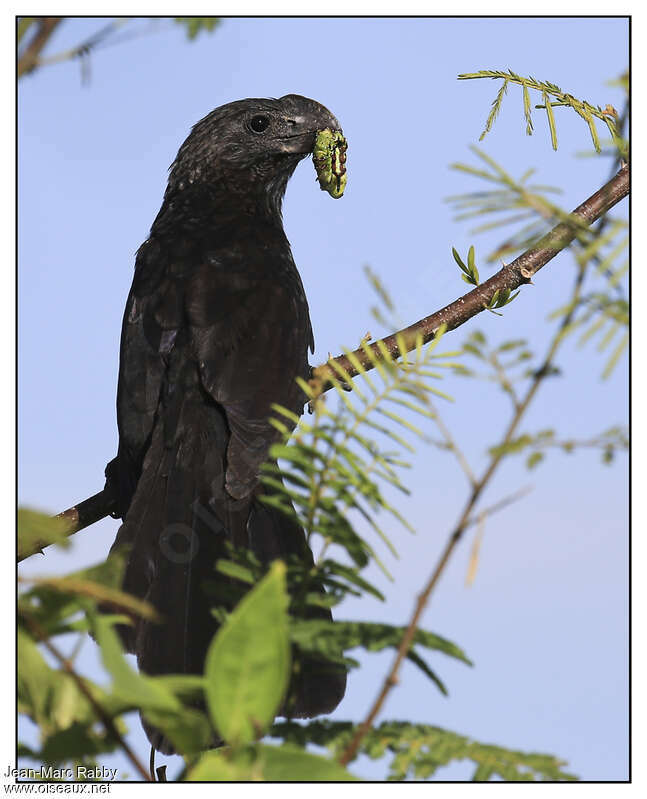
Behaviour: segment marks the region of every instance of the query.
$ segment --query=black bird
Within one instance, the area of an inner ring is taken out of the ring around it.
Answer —
[[[263,563],[295,553],[309,564],[313,559],[300,527],[260,501],[259,469],[278,433],[268,422],[271,403],[278,403],[301,415],[305,398],[294,379],[309,377],[308,351],[314,344],[306,296],[283,228],[281,206],[287,183],[300,160],[312,152],[318,129],[341,130],[337,120],[323,105],[297,94],[275,99],[246,99],[218,107],[194,126],[172,165],[162,205],[147,239],[137,251],[134,279],[125,309],[121,339],[117,408],[119,436],[118,456],[106,467],[107,490],[113,494],[122,523],[111,551],[127,551],[123,589],[152,603],[164,620],[161,625],[141,620],[119,629],[127,651],[136,654],[139,667],[148,674],[202,673],[207,648],[217,628],[207,587],[215,579],[214,562],[225,555],[225,544],[251,549]],[[332,711],[344,696],[346,675],[328,664],[307,661],[290,693],[289,716],[305,718]],[[156,730],[147,727],[148,740],[163,753],[173,748]]]

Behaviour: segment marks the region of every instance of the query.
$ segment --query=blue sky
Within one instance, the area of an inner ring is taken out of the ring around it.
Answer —
[[[467,147],[477,142],[498,84],[491,81],[456,81],[458,73],[503,68],[556,83],[569,93],[597,105],[623,107],[622,91],[607,84],[628,67],[628,23],[619,19],[226,19],[215,32],[188,43],[181,30],[161,21],[156,32],[97,51],[90,59],[89,82],[82,84],[78,63],[57,64],[21,81],[19,88],[19,494],[21,503],[57,512],[101,489],[103,468],[116,448],[115,397],[120,322],[136,251],[160,206],[168,168],[191,125],[217,105],[244,97],[302,93],[327,105],[339,119],[349,142],[347,193],[337,202],[317,189],[311,162],[301,164],[289,186],[284,208],[285,224],[309,299],[317,349],[313,363],[377,330],[369,312],[374,300],[362,273],[368,263],[389,288],[403,322],[413,322],[465,292],[450,247],[464,253],[474,243],[483,277],[491,273],[481,260],[500,235],[474,236],[469,223],[456,223],[444,197],[485,187],[448,166],[458,161],[479,165]],[[530,482],[532,493],[487,523],[475,585],[463,586],[472,535],[460,546],[425,613],[422,625],[459,643],[476,664],[472,670],[439,657],[429,659],[450,688],[445,699],[414,669],[406,666],[381,718],[414,719],[511,748],[559,754],[582,779],[602,780],[627,778],[628,546],[626,457],[602,468],[597,452],[552,453],[539,469],[528,474],[520,458],[505,463],[483,499],[487,505]],[[455,462],[436,449],[419,447],[409,481],[413,494],[402,510],[418,531],[415,537],[394,530],[401,559],[390,565],[396,582],[374,575],[387,595],[386,605],[368,599],[340,607],[339,616],[404,624],[464,502],[468,488]],[[591,147],[585,124],[565,109],[558,114],[559,151],[552,151],[544,117],[536,110],[534,136],[526,137],[520,90],[511,86],[496,126],[479,146],[517,178],[532,165],[537,182],[563,187],[560,204],[572,209],[609,178],[608,159],[575,156]],[[627,418],[627,364],[621,362],[609,380],[600,380],[604,362],[593,344],[579,349],[571,339],[557,358],[564,375],[545,383],[521,429],[530,432],[553,426],[565,437],[587,438]],[[573,258],[565,253],[544,269],[501,318],[484,314],[450,336],[452,350],[475,328],[495,341],[526,337],[539,355],[547,346],[546,315],[560,305],[573,277]],[[506,398],[489,386],[447,376],[442,387],[455,401],[442,406],[443,416],[479,471],[509,416]],[[24,574],[69,571],[104,558],[119,523],[105,520],[75,537],[73,549],[25,563]],[[356,719],[365,716],[391,660],[389,654],[368,656],[364,670],[351,675],[347,696],[333,717]],[[60,26],[48,52],[56,53],[89,37],[103,22],[77,19]],[[383,766],[361,762],[356,772],[380,779]],[[460,763],[438,776],[463,780],[471,773]],[[90,672],[95,666],[93,643],[85,644],[82,663]],[[131,740],[145,753],[144,737],[133,719]],[[626,200],[614,213],[626,217]]]

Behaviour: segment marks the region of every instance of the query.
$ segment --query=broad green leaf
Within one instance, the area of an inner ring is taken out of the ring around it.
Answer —
[[[92,615],[92,626],[95,638],[100,648],[103,664],[113,679],[112,689],[117,697],[127,701],[140,710],[149,722],[163,731],[179,752],[186,754],[201,751],[209,745],[213,736],[205,713],[183,705],[176,694],[187,692],[194,693],[200,683],[194,678],[185,678],[181,676],[149,677],[134,670],[125,659],[119,639],[110,621],[100,615]]]
[[[102,754],[112,752],[119,746],[118,741],[108,735],[101,726],[97,727],[94,719],[88,723],[75,722],[68,727],[57,731],[45,739],[41,747],[41,751],[35,755],[37,760],[49,765],[56,766],[60,764],[89,757],[93,758]],[[115,720],[118,726],[124,726],[121,720]]]
[[[125,659],[120,641],[110,621],[100,614],[92,614],[93,635],[99,647],[103,664],[113,680],[113,690],[116,695],[142,709],[161,710],[172,712],[179,711],[181,706],[179,701],[164,684],[135,671]]]
[[[257,745],[253,747],[245,747],[229,753],[218,751],[206,752],[190,770],[187,776],[188,781],[243,781],[298,782],[351,781],[357,779],[333,760],[307,752],[296,746],[289,744],[279,746]]]
[[[156,727],[164,732],[165,736],[171,740],[178,752],[184,755],[200,753],[204,751],[214,744],[214,735],[208,719],[204,713],[192,708],[182,707],[176,711],[149,709],[144,711],[147,720]]]
[[[310,782],[331,781],[351,781],[357,779],[343,767],[333,760],[306,752],[302,749],[287,744],[280,747],[264,745],[259,748],[259,759],[264,779],[268,781],[306,781]]]
[[[17,633],[17,688],[19,711],[27,714],[41,726],[48,726],[48,706],[54,683],[55,672],[49,667],[33,639],[23,630],[19,627]]]
[[[65,594],[76,595],[89,598],[113,606],[115,610],[126,610],[147,619],[158,619],[158,615],[151,605],[137,598],[118,589],[110,588],[98,583],[73,576],[66,577],[38,578],[33,579],[34,584],[40,587]]]
[[[286,691],[290,666],[285,565],[278,560],[272,566],[268,574],[251,592],[247,594],[228,618],[210,646],[205,663],[206,693],[210,714],[219,732],[226,741],[237,744],[250,742],[259,736],[274,719]]]
[[[261,778],[258,773],[253,767],[254,763],[254,753],[251,748],[245,747],[234,752],[228,751],[226,753],[221,750],[213,750],[205,752],[189,770],[184,780],[194,782],[204,781],[208,782],[219,781],[228,782],[259,781]]]

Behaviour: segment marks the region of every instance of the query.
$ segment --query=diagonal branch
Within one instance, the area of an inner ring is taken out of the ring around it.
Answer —
[[[440,326],[445,324],[448,331],[454,330],[485,309],[496,292],[513,291],[531,282],[534,275],[572,242],[584,225],[591,225],[630,193],[630,168],[626,163],[615,176],[574,210],[569,219],[558,224],[536,244],[479,286],[450,304],[402,330],[383,339],[382,343],[392,358],[402,355],[398,342],[403,342],[408,352],[415,348],[420,336],[425,344],[433,339]],[[115,507],[114,498],[105,490],[57,515],[69,522],[69,535],[75,533],[114,512]],[[314,368],[311,383],[316,391],[323,392],[331,388],[330,377],[337,375],[329,362]],[[365,370],[373,369],[374,363],[362,347],[353,353]],[[333,359],[352,377],[359,373],[345,354]],[[370,345],[374,358],[381,359],[378,344]],[[27,557],[39,550],[34,550],[21,558]]]
[[[57,27],[64,18],[58,17],[43,17],[38,22],[38,29],[29,44],[22,53],[19,58],[17,64],[17,78],[35,70],[38,67],[40,54],[48,42]]]
[[[569,219],[557,225],[536,244],[490,278],[465,295],[445,307],[402,330],[382,340],[393,359],[401,355],[397,339],[404,340],[408,351],[413,350],[420,335],[424,344],[432,339],[442,324],[446,325],[447,331],[454,330],[485,309],[496,292],[513,291],[531,282],[534,275],[574,240],[583,225],[590,225],[607,212],[629,193],[629,167],[626,163],[615,176],[574,210]],[[332,367],[325,364],[314,369],[314,378],[323,391],[327,389],[329,377],[336,374]],[[352,376],[359,374],[348,358],[343,355],[334,359]],[[372,368],[371,360],[361,347],[353,353],[366,370]],[[380,358],[380,349],[376,343],[371,346],[374,357]]]

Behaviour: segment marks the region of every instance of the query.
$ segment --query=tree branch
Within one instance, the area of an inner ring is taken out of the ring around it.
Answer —
[[[64,18],[58,17],[44,17],[39,20],[38,29],[32,39],[19,58],[17,64],[17,78],[35,70],[39,64],[39,56],[57,27]]]
[[[630,182],[629,166],[625,164],[616,175],[572,212],[571,220],[560,223],[536,244],[479,286],[450,304],[404,329],[383,339],[383,343],[392,358],[398,358],[401,353],[397,340],[404,341],[408,352],[415,348],[418,337],[422,336],[424,343],[431,341],[443,323],[447,330],[454,330],[485,309],[497,291],[513,290],[532,282],[532,277],[561,251],[571,243],[583,225],[591,225],[629,194]],[[69,535],[75,533],[111,514],[115,508],[114,499],[105,490],[57,515],[69,523]],[[328,362],[313,369],[312,385],[318,392],[324,392],[331,388],[330,377],[336,374]],[[346,355],[341,355],[333,359],[353,377],[359,373]],[[365,370],[373,369],[373,363],[362,347],[353,353]],[[380,349],[375,343],[370,346],[374,358],[381,359]],[[39,550],[22,555],[24,559]]]
[[[443,323],[448,331],[454,330],[486,308],[496,291],[515,290],[531,282],[534,275],[562,250],[572,242],[583,225],[590,225],[607,212],[629,193],[629,167],[626,163],[614,177],[572,212],[570,219],[557,225],[536,244],[479,286],[440,310],[404,329],[382,340],[392,358],[401,356],[397,338],[403,339],[408,351],[415,349],[417,337],[422,336],[423,343],[430,341]],[[328,388],[328,378],[337,374],[327,363],[314,369],[314,382],[324,390]],[[352,376],[359,374],[346,356],[342,355],[334,359]],[[353,353],[366,370],[372,368],[371,360],[361,347]],[[374,343],[371,347],[374,357],[380,358],[380,348]]]

